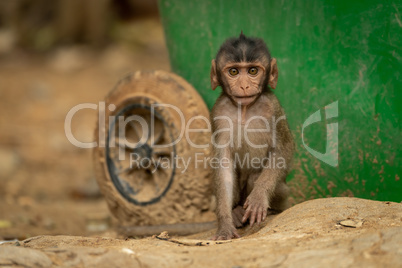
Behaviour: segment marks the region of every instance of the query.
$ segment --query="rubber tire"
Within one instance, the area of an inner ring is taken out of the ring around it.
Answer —
[[[171,184],[165,195],[156,202],[145,205],[137,205],[123,197],[116,187],[111,178],[106,159],[105,139],[108,137],[109,129],[98,124],[104,120],[104,126],[109,126],[109,118],[128,105],[145,102],[149,103],[170,104],[176,106],[183,112],[186,124],[191,117],[202,116],[209,119],[209,112],[203,100],[195,89],[185,80],[177,75],[164,71],[154,71],[148,72],[140,71],[121,79],[105,99],[105,118],[100,118],[96,126],[95,138],[99,145],[93,150],[93,160],[97,182],[112,214],[123,224],[146,225],[167,224],[183,222],[198,222],[203,213],[210,210],[212,200],[211,171],[208,165],[199,164],[196,167],[195,158],[197,153],[206,157],[210,156],[211,147],[200,149],[190,146],[186,138],[182,138],[175,146],[177,156],[187,159],[191,158],[189,168],[184,173],[184,166],[177,167]],[[168,110],[162,110],[162,115],[168,124],[171,132],[177,137],[180,132],[179,128],[181,121],[179,114]],[[210,132],[196,133],[190,132],[189,137],[194,144],[210,144]],[[191,125],[192,129],[206,127],[196,119]],[[112,103],[117,108],[111,112],[108,108]]]

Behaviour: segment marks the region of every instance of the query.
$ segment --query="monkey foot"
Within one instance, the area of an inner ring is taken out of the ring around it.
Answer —
[[[239,228],[243,226],[243,224],[242,219],[245,213],[245,211],[243,207],[242,206],[238,206],[232,210],[232,216],[233,222],[236,228]]]
[[[217,233],[212,237],[212,240],[229,240],[235,238],[240,238],[240,236],[237,232],[235,227],[233,226],[231,227],[222,229],[218,229]]]

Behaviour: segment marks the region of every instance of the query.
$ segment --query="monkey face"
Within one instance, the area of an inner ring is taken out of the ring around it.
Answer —
[[[222,68],[221,79],[225,81],[222,82],[227,86],[226,90],[228,95],[232,98],[232,100],[238,104],[246,106],[253,102],[262,93],[263,80],[266,75],[266,70],[264,66],[259,63],[243,62],[235,62],[233,63],[228,63]]]
[[[262,93],[266,89],[268,84],[272,89],[276,88],[278,77],[278,70],[275,57],[271,59],[270,65],[265,68],[264,61],[256,61],[247,62],[243,61],[237,62],[230,61],[216,64],[215,58],[211,63],[211,86],[213,90],[220,85],[224,93],[231,98],[234,103],[246,106],[254,102]]]
[[[234,104],[239,104],[243,106],[250,105],[255,102],[262,93],[268,90],[268,86],[272,89],[276,88],[278,77],[278,70],[275,58],[271,58],[270,53],[265,43],[262,39],[246,37],[242,32],[238,38],[231,38],[225,41],[220,48],[216,56],[211,63],[211,71],[210,75],[211,81],[211,87],[214,91],[216,87],[221,86],[223,90],[223,94],[227,96],[232,100]]]

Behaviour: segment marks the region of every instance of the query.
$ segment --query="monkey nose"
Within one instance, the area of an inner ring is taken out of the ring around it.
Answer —
[[[243,91],[250,88],[248,87],[250,86],[240,86],[240,87]]]

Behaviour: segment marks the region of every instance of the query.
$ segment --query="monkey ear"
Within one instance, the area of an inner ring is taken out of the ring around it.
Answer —
[[[277,85],[278,77],[278,71],[277,62],[275,58],[272,58],[270,66],[269,84],[269,86],[273,89],[275,89]]]
[[[211,86],[212,90],[214,90],[219,86],[218,77],[217,79],[216,62],[214,58],[211,63],[211,73],[210,71]]]

